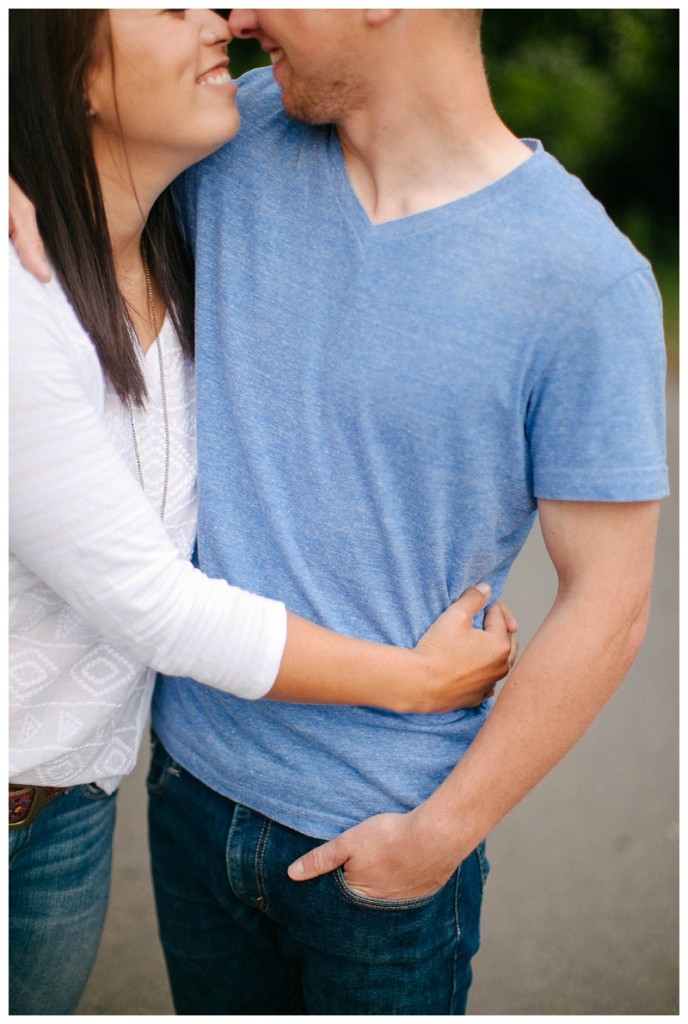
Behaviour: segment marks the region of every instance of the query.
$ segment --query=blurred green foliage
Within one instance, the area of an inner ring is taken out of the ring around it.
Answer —
[[[483,47],[494,102],[504,121],[517,135],[537,138],[601,200],[616,223],[653,262],[665,297],[670,348],[676,345],[678,296],[678,127],[679,9],[486,9],[483,20]],[[269,61],[254,40],[234,40],[230,51],[234,76]]]
[[[268,55],[263,51],[257,41],[253,39],[232,39],[229,50],[232,77],[236,78],[254,67],[267,66],[270,62]]]
[[[613,219],[649,257],[662,262],[675,259],[678,249],[678,80],[679,58],[678,9],[581,10],[492,10],[484,14],[483,43],[494,102],[506,123],[517,134],[535,136],[602,201]]]

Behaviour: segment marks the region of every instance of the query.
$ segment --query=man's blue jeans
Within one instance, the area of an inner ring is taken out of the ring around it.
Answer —
[[[9,1011],[11,1015],[59,1015],[73,1013],[89,976],[96,956],[107,907],[111,869],[112,838],[115,819],[115,795],[108,796],[95,786],[81,786],[61,795],[42,810],[32,824],[25,829],[11,830],[9,836]]]
[[[216,793],[176,764],[156,740],[149,780],[150,842],[160,930],[177,1014],[464,1014],[471,974],[470,962],[479,945],[479,921],[483,884],[487,869],[482,849],[473,852],[438,893],[418,899],[391,902],[363,897],[349,887],[341,870],[307,882],[293,883],[287,876],[287,865],[318,843]]]

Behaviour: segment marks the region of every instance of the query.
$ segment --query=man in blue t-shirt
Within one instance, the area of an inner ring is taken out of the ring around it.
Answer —
[[[478,932],[486,834],[576,742],[623,678],[641,642],[647,618],[658,501],[666,492],[662,403],[664,360],[660,304],[650,269],[587,192],[538,143],[517,140],[493,111],[481,58],[478,11],[372,10],[233,10],[229,23],[235,35],[257,37],[274,67],[248,74],[239,85],[242,130],[234,142],[185,175],[179,197],[197,265],[199,509],[198,560],[207,573],[284,600],[291,609],[343,632],[410,646],[445,605],[477,580],[487,579],[496,598],[537,514],[560,584],[555,604],[494,704],[446,715],[396,715],[369,708],[298,708],[266,702],[254,706],[186,680],[162,679],[157,687],[151,837],[160,923],[177,1011],[184,1013],[456,1014],[464,1011]]]
[[[493,111],[481,56],[477,10],[235,10],[229,19],[234,35],[257,37],[274,67],[244,76],[238,94],[243,129],[235,141],[183,176],[178,195],[196,259],[199,494],[198,564],[209,574],[284,601],[291,610],[345,633],[411,647],[446,604],[483,579],[496,599],[537,515],[560,584],[554,605],[494,703],[445,715],[398,715],[371,708],[307,707],[242,701],[187,680],[162,678],[156,688],[151,793],[151,843],[160,927],[177,1012],[185,1014],[456,1014],[464,1012],[478,938],[486,834],[573,746],[623,679],[641,643],[647,618],[659,498],[667,493],[663,411],[664,356],[660,302],[649,267],[585,190],[537,142],[517,140]]]

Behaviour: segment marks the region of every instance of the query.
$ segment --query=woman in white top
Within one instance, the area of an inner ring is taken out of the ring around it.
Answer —
[[[228,141],[240,126],[225,52],[229,37],[225,20],[209,10],[39,10],[10,12],[10,162],[12,175],[35,204],[54,276],[47,285],[26,274],[10,246],[10,966],[11,1014],[72,1012],[93,963],[106,907],[116,786],[134,766],[144,727],[155,670],[187,676],[250,699],[379,704],[396,710],[425,712],[477,705],[507,671],[516,651],[513,618],[496,606],[487,613],[485,631],[472,629],[472,618],[486,602],[485,592],[471,591],[439,619],[413,651],[344,638],[287,613],[282,604],[207,578],[190,564],[195,532],[195,448],[192,352],[193,266],[177,228],[167,186],[182,170]]]

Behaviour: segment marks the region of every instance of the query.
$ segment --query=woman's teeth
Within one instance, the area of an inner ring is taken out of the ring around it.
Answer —
[[[207,73],[198,82],[199,85],[221,85],[230,84],[232,81],[228,70],[224,69]]]

